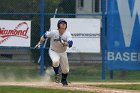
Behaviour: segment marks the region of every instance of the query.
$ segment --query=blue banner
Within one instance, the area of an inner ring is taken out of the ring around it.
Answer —
[[[108,69],[112,70],[115,69],[134,70],[140,70],[140,0],[108,0],[107,5],[107,56],[106,61],[107,59],[107,65]]]

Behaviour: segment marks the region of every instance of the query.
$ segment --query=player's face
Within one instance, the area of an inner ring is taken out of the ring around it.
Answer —
[[[66,24],[65,23],[61,23],[60,26],[59,30],[61,34],[62,33],[63,34],[65,32],[66,28]]]

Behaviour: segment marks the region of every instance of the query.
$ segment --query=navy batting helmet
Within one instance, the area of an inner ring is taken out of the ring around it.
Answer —
[[[67,22],[65,20],[61,19],[60,19],[57,24],[58,30],[60,27],[61,22],[62,23],[66,24],[66,29],[67,27]]]

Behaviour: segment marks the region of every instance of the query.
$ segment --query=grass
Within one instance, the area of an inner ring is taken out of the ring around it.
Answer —
[[[99,85],[95,87],[100,87],[109,88],[120,89],[133,90],[140,90],[140,84],[130,84],[132,85],[129,84],[127,85]]]
[[[40,88],[34,88],[28,87],[14,86],[0,86],[0,93],[94,93],[96,92],[91,92],[77,91],[68,90],[54,89]]]
[[[39,70],[38,69],[27,67],[26,69],[26,66],[21,67],[23,66],[0,66],[0,82],[11,81],[31,81],[38,80],[40,77]]]
[[[106,80],[101,80],[101,64],[90,64],[92,65],[88,65],[78,66],[70,65],[70,72],[68,78],[69,81],[73,82],[77,81],[75,82],[139,82],[140,80],[140,71],[114,71],[114,77],[112,81],[109,77],[109,72],[110,71],[106,70]],[[42,79],[40,77],[40,70],[36,68],[32,67],[33,68],[27,67],[29,68],[22,66],[24,67],[20,66],[9,66],[5,65],[7,66],[0,66],[0,82],[3,81],[7,81],[11,80],[12,82],[12,80],[17,81],[31,81],[38,80]],[[54,79],[53,75],[52,77],[52,81]]]
[[[101,80],[101,71],[99,69],[95,69],[97,68],[101,68],[99,66],[95,68],[95,67],[94,65],[90,66],[71,66],[70,69],[70,73],[69,77],[70,81],[80,81],[91,82],[97,80]]]
[[[91,64],[93,65],[85,66],[70,66],[70,71],[69,80],[72,81],[81,82],[79,81],[86,82],[139,82],[140,80],[140,71],[114,71],[114,77],[112,81],[109,76],[109,72],[110,71],[106,70],[106,79],[103,81],[101,78],[102,71],[101,70],[101,64]]]
[[[78,66],[70,65],[70,72],[68,78],[69,81],[74,82],[140,82],[140,71],[114,71],[114,79],[112,80],[109,79],[109,72],[110,71],[106,70],[106,80],[101,80],[101,64],[94,64],[90,65],[86,65]],[[21,66],[0,66],[0,82],[6,82],[10,80],[19,81],[19,82],[28,81],[40,80],[40,73],[39,69]],[[65,90],[52,89],[36,88],[23,87],[9,86],[0,86],[0,93],[90,93],[88,92],[75,91]],[[98,87],[115,88],[123,89],[138,90],[140,89],[140,85],[136,85],[132,84],[134,85],[106,85],[96,86]],[[52,78],[53,80],[53,75]]]

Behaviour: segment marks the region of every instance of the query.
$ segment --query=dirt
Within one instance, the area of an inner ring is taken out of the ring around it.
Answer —
[[[129,83],[131,82],[114,82],[116,83],[112,82],[95,82],[91,83],[85,82],[73,82],[69,84],[70,85],[64,87],[64,85],[63,87],[61,83],[58,83],[60,84],[53,82],[47,82],[42,81],[38,82],[0,82],[0,86],[24,86],[31,87],[46,88],[59,89],[70,90],[74,90],[87,91],[99,93],[140,93],[140,90],[130,90],[118,89],[104,88],[96,87],[96,85],[113,85],[117,84],[115,85],[121,84],[119,85],[130,84],[140,84],[140,82],[136,82],[132,83],[133,82]],[[90,86],[91,85],[93,86]]]

